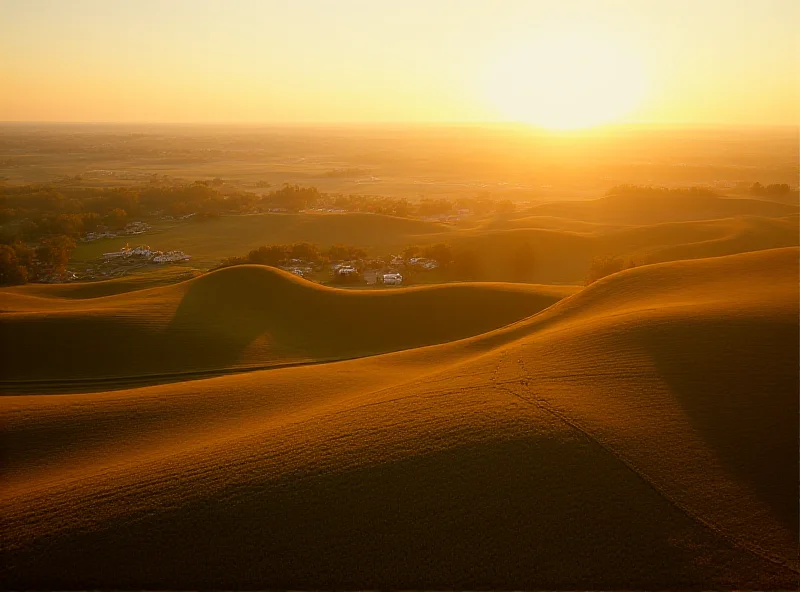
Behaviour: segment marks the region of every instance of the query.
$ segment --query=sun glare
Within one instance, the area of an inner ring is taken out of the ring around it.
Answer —
[[[612,38],[586,32],[561,32],[553,31],[509,44],[498,51],[487,66],[484,79],[484,92],[492,106],[503,117],[554,130],[565,130],[585,128],[612,121],[628,113],[641,101],[645,88],[644,70],[638,59]]]

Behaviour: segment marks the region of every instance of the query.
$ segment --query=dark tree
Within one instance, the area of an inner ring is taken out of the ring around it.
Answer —
[[[332,245],[324,254],[331,261],[341,261],[362,259],[366,257],[367,255],[366,251],[362,248],[346,245],[339,245]]]
[[[128,219],[128,215],[126,211],[120,208],[115,208],[108,213],[105,218],[105,223],[113,228],[117,229],[122,228],[126,225]]]
[[[268,245],[249,252],[247,259],[251,263],[261,264],[264,265],[277,266],[283,262],[287,257],[287,248],[281,245]]]
[[[621,257],[604,256],[592,258],[585,284],[589,285],[602,278],[621,271],[626,268],[625,262]]]
[[[15,285],[27,283],[28,278],[27,268],[23,265],[21,265],[18,259],[14,248],[8,245],[0,245],[0,285]]]
[[[320,258],[320,252],[317,246],[306,242],[300,242],[292,245],[289,250],[289,257],[295,259],[300,259],[312,262],[317,262]]]
[[[76,247],[75,243],[71,238],[62,235],[45,238],[36,250],[36,256],[39,262],[44,267],[56,271],[63,271],[69,259],[71,253]]]
[[[423,252],[424,257],[437,261],[442,268],[446,268],[453,262],[453,250],[449,245],[442,243],[437,243],[437,244],[426,247]]]

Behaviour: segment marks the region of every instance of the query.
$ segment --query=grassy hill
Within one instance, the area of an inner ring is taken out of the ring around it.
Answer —
[[[3,581],[11,587],[262,588],[298,587],[511,588],[793,588],[797,580],[798,250],[794,248],[648,266],[613,275],[533,316],[497,330],[458,341],[344,362],[257,372],[114,392],[75,395],[5,397],[0,400],[5,451],[1,548]],[[278,282],[282,276],[244,267],[238,280],[255,273],[262,282]],[[309,289],[297,282],[284,290]],[[217,282],[219,273],[200,279]],[[247,297],[235,307],[252,306]]]
[[[579,283],[585,279],[592,258],[599,256],[615,256],[634,260],[640,264],[719,256],[798,245],[797,218],[791,216],[783,218],[745,217],[696,221],[663,223],[593,232],[583,232],[537,228],[520,228],[508,230],[465,230],[453,236],[452,242],[457,248],[473,250],[479,262],[481,278],[494,281],[508,281],[521,278],[514,273],[512,265],[514,253],[524,245],[529,245],[534,256],[533,270],[524,280],[551,283]]]
[[[13,345],[3,358],[4,389],[15,389],[17,381],[125,377],[168,373],[222,371],[235,367],[356,357],[450,341],[489,331],[534,314],[575,291],[575,287],[554,287],[516,284],[468,283],[378,291],[343,290],[323,287],[277,269],[258,266],[238,266],[221,270],[172,286],[80,300],[42,297],[47,294],[62,296],[63,287],[31,290],[11,289],[1,301],[5,310],[0,319],[5,337]]]

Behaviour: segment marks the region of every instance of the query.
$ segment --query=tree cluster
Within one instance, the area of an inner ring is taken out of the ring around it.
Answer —
[[[33,249],[19,241],[9,244],[0,244],[0,285],[16,285],[41,279],[53,274],[63,272],[69,259],[71,253],[76,247],[75,243],[70,237],[61,235],[44,238],[37,248]]]
[[[750,194],[758,196],[781,196],[790,193],[791,189],[788,184],[775,184],[763,185],[759,182],[755,182],[749,189]]]
[[[307,208],[313,207],[320,201],[320,194],[316,187],[303,187],[297,184],[293,185],[286,184],[282,189],[272,191],[262,198],[262,203],[268,207],[274,209],[284,209],[291,212],[298,212]]]
[[[0,223],[4,224],[3,243],[10,244],[16,240],[35,241],[47,236],[61,234],[76,238],[101,226],[113,229],[123,228],[132,219],[144,219],[165,214],[175,216],[194,214],[200,219],[218,216],[222,214],[251,211],[260,199],[255,194],[242,192],[224,195],[219,190],[220,182],[215,180],[174,187],[162,187],[147,185],[136,187],[90,188],[44,185],[0,186]]]
[[[300,242],[289,244],[275,244],[265,245],[250,251],[245,257],[231,257],[223,260],[219,267],[247,264],[256,264],[267,265],[276,267],[289,264],[294,260],[303,261],[312,265],[320,265],[330,262],[359,260],[364,258],[368,255],[364,249],[348,245],[334,245],[326,249],[322,249],[318,246],[307,242]]]
[[[0,222],[3,226],[1,239],[6,245],[18,240],[30,242],[52,235],[64,235],[76,238],[99,229],[120,229],[134,219],[144,220],[165,215],[179,217],[193,214],[195,220],[211,219],[222,215],[275,209],[295,212],[314,207],[406,217],[426,217],[455,214],[462,209],[480,215],[513,211],[515,206],[508,200],[494,201],[486,193],[473,198],[445,199],[423,199],[415,204],[406,199],[369,195],[324,194],[314,187],[287,184],[262,196],[248,192],[223,192],[224,180],[216,179],[183,185],[163,186],[154,183],[133,187],[93,188],[61,185],[0,186]]]
[[[347,195],[341,194],[320,194],[313,207],[334,209],[352,212],[359,212],[389,215],[400,217],[431,217],[452,215],[456,214],[461,210],[467,210],[477,215],[484,215],[492,213],[503,213],[514,212],[515,204],[509,200],[496,201],[486,193],[473,198],[460,198],[453,200],[442,198],[435,199],[424,198],[414,204],[405,198],[395,198],[382,196],[354,194]]]
[[[628,269],[635,268],[638,264],[632,259],[625,261],[623,258],[614,256],[601,256],[591,259],[589,270],[585,282],[587,286],[606,276]]]
[[[388,215],[400,217],[407,217],[413,215],[414,207],[407,199],[368,195],[362,195],[324,194],[318,203],[316,207],[348,211]]]
[[[717,196],[716,192],[709,188],[696,186],[671,188],[658,186],[642,186],[638,185],[622,184],[613,187],[607,191],[606,196],[619,196],[644,198],[663,197],[669,196],[674,197],[710,197]]]
[[[516,207],[512,201],[508,200],[503,200],[497,201],[491,198],[488,194],[485,193],[473,198],[462,197],[452,201],[447,199],[441,198],[435,200],[431,199],[422,199],[418,204],[416,213],[420,216],[425,217],[456,214],[459,210],[467,210],[476,215],[486,215],[492,213],[510,213],[514,211]]]

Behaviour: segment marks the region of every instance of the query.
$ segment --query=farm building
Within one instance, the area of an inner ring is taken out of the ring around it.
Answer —
[[[335,271],[336,274],[346,276],[357,274],[358,270],[354,267],[349,265],[343,265],[336,268]]]
[[[181,251],[176,250],[164,252],[152,250],[149,246],[139,246],[132,248],[127,245],[119,251],[115,252],[104,253],[103,258],[107,261],[119,259],[127,259],[132,257],[151,261],[157,263],[168,263],[189,260],[190,256]]]
[[[409,264],[428,270],[435,269],[439,267],[438,261],[428,258],[416,257],[409,259]]]
[[[172,262],[185,261],[190,259],[190,256],[181,251],[174,250],[172,251],[168,251],[163,253],[159,252],[152,257],[152,261],[156,263],[168,263]]]
[[[403,276],[398,273],[387,273],[382,276],[383,283],[386,285],[401,285],[403,280]]]

